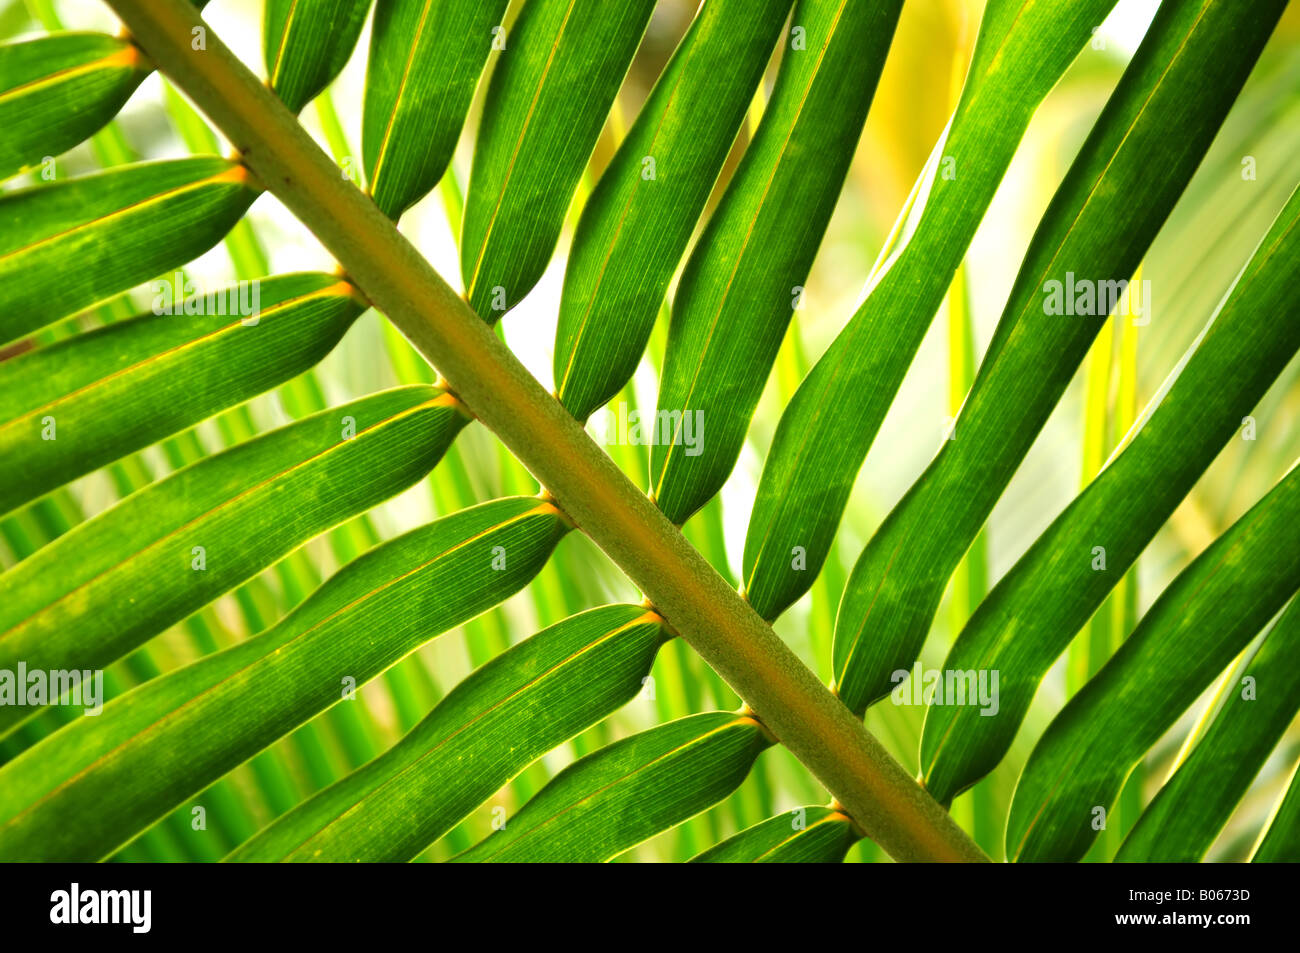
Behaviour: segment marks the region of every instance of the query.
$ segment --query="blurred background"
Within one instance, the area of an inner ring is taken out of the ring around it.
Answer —
[[[1141,267],[1153,291],[1151,323],[1141,328],[1108,324],[952,583],[922,661],[937,668],[972,607],[1095,473],[1195,339],[1300,178],[1300,7],[1291,5],[1208,155]],[[861,471],[831,559],[812,591],[776,622],[777,632],[827,681],[838,596],[864,542],[937,451],[989,340],[1035,226],[1155,13],[1156,0],[1121,0],[1036,115]],[[685,526],[686,535],[734,582],[758,476],[780,414],[801,379],[853,313],[877,255],[954,105],[983,10],[982,0],[907,0],[848,180],[749,434],[747,448],[722,494]],[[596,547],[577,533],[569,535],[537,582],[488,614],[435,640],[360,690],[361,703],[336,706],[219,782],[122,851],[121,859],[215,860],[271,819],[386,748],[473,668],[548,624],[606,601],[638,601],[641,597]],[[1300,363],[1294,360],[1256,410],[1256,440],[1235,439],[1216,461],[1041,690],[1014,749],[999,769],[954,803],[953,812],[991,855],[1002,857],[1002,827],[1015,778],[1033,743],[1088,667],[1087,639],[1120,639],[1170,579],[1282,475],[1300,450]],[[470,427],[429,479],[367,514],[326,534],[112,668],[111,694],[263,630],[354,554],[432,518],[502,494],[536,492],[538,486],[484,428]],[[0,521],[0,560],[7,567],[78,522],[184,463],[317,410],[387,387],[433,378],[423,360],[373,311],[358,321],[333,353],[310,374],[80,481]],[[687,713],[738,706],[738,698],[678,639],[664,648],[644,693],[616,715],[536,763],[423,856],[441,860],[488,834],[494,805],[513,811],[570,760],[620,737]],[[569,225],[544,279],[502,322],[506,342],[548,388],[563,266],[577,213],[695,12],[696,0],[661,0],[571,209]],[[60,160],[74,176],[124,162],[230,149],[156,73],[146,80],[113,125]],[[724,803],[623,855],[629,860],[681,860],[772,814],[827,797],[797,761],[780,747],[767,751],[741,789]],[[188,277],[206,291],[238,278],[334,266],[327,252],[271,195],[263,195],[227,242],[186,267]],[[453,287],[461,288],[456,240],[484,81],[451,169],[440,188],[402,218],[401,228]],[[369,26],[336,85],[301,115],[305,125],[342,164],[358,148]],[[1220,861],[1244,857],[1290,776],[1300,750],[1300,725],[1293,725],[1209,857]],[[98,0],[0,0],[0,39],[57,28],[118,32],[116,20]],[[1216,691],[1212,688],[1153,751],[1131,781],[1121,822],[1088,856],[1105,860],[1168,773]],[[217,34],[264,76],[259,0],[212,0],[204,14]],[[880,705],[866,722],[906,767],[915,769],[923,709]],[[151,295],[144,287],[49,331],[55,338],[148,309]],[[653,407],[667,324],[665,311],[625,401]],[[776,74],[778,51],[709,205],[715,205],[759,118]],[[647,447],[610,446],[610,454],[644,487]],[[64,715],[56,708],[28,725],[6,757],[57,727]],[[207,807],[210,831],[194,832],[189,824],[193,803]],[[866,840],[850,851],[850,861],[885,858]],[[1254,178],[1241,175],[1246,156],[1254,159]],[[513,0],[506,28],[523,4]]]

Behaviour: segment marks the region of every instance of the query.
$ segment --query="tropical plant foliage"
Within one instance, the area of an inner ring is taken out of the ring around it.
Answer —
[[[676,0],[262,0],[262,63],[241,63],[188,0],[105,0],[127,27],[118,37],[63,22],[50,0],[0,5],[0,394],[0,860],[605,860],[642,858],[711,861],[1300,859],[1300,790],[1292,725],[1300,708],[1300,512],[1295,355],[1300,346],[1300,167],[1278,159],[1274,191],[1231,200],[1253,211],[1234,241],[1211,239],[1200,211],[1258,180],[1250,148],[1296,120],[1300,59],[1269,38],[1300,33],[1285,0],[1163,0],[1042,203],[987,346],[977,347],[968,256],[1043,104],[1094,43],[1116,0],[988,0],[936,95],[947,119],[868,275],[865,293],[814,362],[803,358],[804,294],[835,215],[852,216],[852,169],[876,156],[864,135],[914,0],[703,0],[674,33],[659,22]],[[952,426],[893,507],[864,526],[849,500],[937,314],[947,314]],[[1083,484],[1069,503],[1042,516],[993,575],[986,529],[1056,412],[1083,393]],[[1176,561],[1161,556],[1162,533],[1209,505],[1214,461],[1268,453],[1267,481]],[[502,320],[541,290],[557,261],[551,395],[506,348]],[[282,201],[339,263],[333,270],[272,269],[277,238],[251,210],[265,191]],[[185,157],[148,158],[124,135],[124,107],[142,85],[158,87]],[[454,293],[396,225],[435,193],[456,233]],[[1234,279],[1151,308],[1158,238]],[[655,404],[607,454],[581,428],[608,404],[626,428],[641,367],[658,390]],[[752,455],[759,472],[732,573],[720,491]],[[223,245],[237,283],[197,291],[186,269]],[[1165,385],[1142,387],[1135,330],[1150,323],[1171,343],[1143,353]],[[351,65],[364,68],[357,114],[337,113],[331,91]],[[330,375],[372,363],[371,386],[339,390]],[[1157,586],[1140,595],[1142,554],[1162,557]]]

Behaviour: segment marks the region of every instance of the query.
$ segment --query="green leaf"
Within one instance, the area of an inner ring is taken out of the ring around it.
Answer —
[[[245,167],[223,158],[201,157],[138,164],[7,194],[0,198],[0,342],[12,340],[97,303],[189,261],[216,244],[242,216],[258,193]]]
[[[744,548],[744,587],[748,600],[764,618],[774,619],[811,587],[827,557],[856,476],[898,388],[1035,111],[1116,0],[1086,0],[1064,4],[1046,0],[991,0],[986,8],[971,66],[957,109],[915,186],[898,224],[899,242],[887,247],[869,280],[868,294],[853,317],[800,386],[780,420],[760,480]],[[794,564],[794,547],[801,547],[806,563]]]
[[[94,519],[84,522],[0,576],[0,669],[13,670],[20,661],[32,670],[101,668],[271,564],[308,539],[412,485],[430,471],[467,419],[454,399],[441,389],[414,386],[387,391],[313,416],[203,460],[149,486]],[[34,709],[0,705],[0,732],[10,728]]]
[[[1276,812],[1269,822],[1267,828],[1252,858],[1252,862],[1285,862],[1292,863],[1300,861],[1300,768],[1293,774],[1291,782]]]
[[[725,160],[767,63],[793,0],[713,0],[703,5],[587,202],[577,226],[563,284],[554,363],[557,394],[564,406],[580,421],[624,387],[639,362],[670,281]]]
[[[0,512],[5,512],[71,480],[177,432],[307,370],[332,349],[364,307],[355,288],[335,275],[300,274],[277,277],[188,300],[192,315],[166,293],[155,296],[156,307],[172,311],[119,322],[0,363],[0,392],[5,393],[5,420],[0,423],[0,455],[24,464],[0,471]]]
[[[41,163],[45,157],[56,157],[89,137],[116,115],[141,81],[154,67],[130,41],[96,33],[64,33],[0,45],[0,127],[5,131],[0,143],[0,180]]]
[[[542,566],[567,527],[551,504],[530,498],[506,498],[462,511],[387,542],[348,564],[277,625],[249,641],[151,681],[107,705],[98,717],[77,719],[0,768],[0,859],[95,860],[103,857],[190,796],[340,699],[433,637],[495,605],[524,586]]]
[[[792,16],[797,38],[785,52],[774,90],[754,138],[686,266],[674,302],[658,399],[657,438],[652,449],[650,485],[657,504],[671,521],[680,525],[719,490],[735,466],[751,419],[834,208],[860,136],[901,8],[901,0],[866,4],[840,0],[801,0]]]
[[[655,0],[534,0],[525,5],[512,32],[510,48],[492,75],[483,111],[465,203],[460,264],[468,303],[485,319],[495,320],[527,294],[543,274],[561,232],[566,211],[653,10]]]
[[[767,819],[725,840],[716,846],[692,858],[692,862],[712,863],[841,863],[848,850],[860,837],[849,818],[841,812],[823,806],[807,806]]]
[[[382,0],[376,6],[366,81],[362,134],[363,155],[370,191],[380,209],[393,220],[432,189],[441,178],[453,154],[476,87],[492,47],[507,41],[501,21],[508,0]]]
[[[1055,718],[1034,749],[1019,780],[1009,814],[1006,841],[1008,858],[1021,861],[1078,860],[1098,834],[1092,825],[1098,808],[1109,810],[1134,766],[1300,587],[1300,535],[1294,530],[1300,518],[1300,467],[1294,467],[1284,479],[1174,579],[1117,652]]]
[[[1201,160],[1285,6],[1284,0],[1262,2],[1245,11],[1231,0],[1161,5],[1142,43],[1037,228],[993,338],[950,439],[869,542],[853,570],[837,618],[833,659],[839,695],[856,713],[891,690],[894,672],[909,669],[918,655],[950,577],[1049,416],[1111,309],[1096,302],[1132,275]],[[1062,290],[1072,306],[1062,314]]]
[[[1226,686],[1225,698],[1213,722],[1189,756],[1156,795],[1127,836],[1114,860],[1124,862],[1196,862],[1203,859],[1300,708],[1300,601],[1294,600],[1274,625],[1244,671]]]
[[[264,11],[263,46],[269,86],[295,114],[336,78],[346,64],[356,43],[370,5],[370,0],[267,0]]]
[[[930,792],[945,801],[994,768],[1008,750],[1043,677],[1170,516],[1300,348],[1300,322],[1288,319],[1293,291],[1300,270],[1300,190],[1275,221],[1176,378],[1121,451],[1048,528],[980,606],[957,639],[943,667],[951,672],[977,668],[1000,672],[998,716],[985,718],[966,706],[939,706],[928,711],[921,746],[921,773]]]
[[[592,609],[551,626],[489,662],[460,684],[415,728],[392,749],[282,817],[229,857],[231,861],[407,861],[435,841],[531,762],[631,700],[640,690],[666,632],[659,617],[643,607],[626,605]]]
[[[753,718],[733,713],[713,712],[686,717],[623,739],[581,759],[559,773],[502,828],[454,859],[465,862],[603,862],[711,806],[735,790],[743,781],[760,752],[772,742]]]

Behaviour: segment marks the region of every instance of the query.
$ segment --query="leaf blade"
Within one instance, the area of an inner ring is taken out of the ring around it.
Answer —
[[[115,116],[153,66],[128,40],[92,33],[61,33],[0,45],[0,126],[6,130],[0,146],[0,181],[39,164],[44,156],[56,157],[86,139]]]
[[[1275,814],[1270,819],[1251,860],[1259,863],[1296,862],[1300,857],[1300,783],[1296,783],[1300,775],[1299,771],[1293,774],[1291,782]]]
[[[96,518],[83,523],[0,576],[0,585],[6,594],[0,614],[0,663],[12,670],[21,662],[41,671],[100,668],[293,550],[304,541],[413,484],[430,470],[466,421],[449,394],[434,388],[419,386],[391,390],[308,418],[205,459],[143,489]],[[0,732],[33,712],[18,706],[0,706]],[[341,438],[350,416],[355,421],[356,437]]]
[[[557,397],[580,421],[624,387],[639,362],[669,282],[726,157],[769,58],[778,32],[793,0],[716,0],[704,4],[590,197],[579,220],[563,283],[554,362]],[[703,114],[712,117],[707,125],[697,122]]]
[[[639,690],[665,634],[657,617],[640,606],[607,606],[570,617],[504,652],[463,681],[415,728],[392,749],[275,822],[226,859],[233,861],[409,861],[495,792],[526,765],[632,699]]]
[[[845,703],[858,712],[890,691],[894,672],[910,669],[923,644],[948,579],[1037,436],[1111,309],[1095,306],[1065,320],[1052,309],[1053,293],[1080,275],[1085,288],[1102,288],[1130,278],[1206,151],[1285,6],[1279,1],[1256,6],[1244,17],[1231,2],[1206,0],[1162,8],[1052,201],[1031,242],[996,331],[956,425],[956,432],[870,540],[852,572],[837,620],[834,652],[837,686]]]
[[[543,0],[526,4],[513,31],[513,49],[492,73],[474,153],[462,224],[461,267],[467,302],[480,316],[493,321],[503,314],[493,304],[499,292],[507,309],[524,297],[542,275],[558,241],[566,211],[653,10],[654,0],[611,4],[595,0]]]
[[[98,718],[76,720],[0,768],[0,857],[33,859],[100,859],[181,802],[314,715],[340,701],[344,675],[361,685],[432,637],[494,605],[526,584],[543,564],[566,527],[553,506],[530,498],[505,498],[465,510],[400,536],[352,561],[281,622],[254,639],[151,681],[109,704]],[[494,546],[509,553],[505,570],[493,570]]]
[[[263,43],[269,86],[295,114],[336,78],[346,64],[355,46],[370,5],[370,0],[267,0],[264,10]]]
[[[258,193],[248,172],[238,164],[215,156],[141,163],[0,196],[0,341],[10,341],[181,265],[216,244],[242,216]]]
[[[1201,862],[1300,707],[1300,603],[1294,600],[1273,627],[1243,673],[1259,691],[1248,696],[1234,683],[1213,723],[1188,757],[1147,806],[1116,854],[1116,862]]]
[[[854,4],[844,0],[801,0],[792,16],[808,48],[786,50],[770,100],[755,135],[686,266],[674,301],[658,401],[659,414],[676,423],[670,437],[661,425],[651,452],[651,486],[655,500],[671,521],[680,525],[722,487],[738,458],[752,416],[835,205],[857,145],[898,18],[902,2]],[[698,432],[707,423],[708,439]]]
[[[1115,457],[1081,494],[1060,514],[982,603],[955,642],[943,667],[957,671],[978,667],[1001,672],[999,714],[994,718],[973,717],[960,707],[937,707],[927,712],[921,747],[921,771],[926,784],[940,799],[952,796],[993,768],[1007,751],[1041,681],[1056,660],[1157,533],[1300,348],[1300,327],[1287,319],[1290,292],[1300,268],[1300,190],[1278,216],[1168,390]],[[1105,570],[1094,568],[1099,544],[1104,554]]]
[[[1096,805],[1109,810],[1133,766],[1294,594],[1300,582],[1300,536],[1293,531],[1300,516],[1300,468],[1294,468],[1278,485],[1210,546],[1169,585],[1114,656],[1060,712],[1033,750],[1017,785],[1007,822],[1007,859],[1030,861],[1080,858],[1098,832],[1091,826]]]
[[[808,806],[794,811],[803,814],[804,827],[793,827],[791,818],[786,815],[777,815],[736,834],[690,860],[694,863],[841,863],[849,849],[859,838],[847,816],[831,808],[819,806]]]
[[[864,302],[799,387],[780,420],[760,480],[744,548],[744,586],[748,600],[765,619],[775,618],[809,589],[827,557],[856,476],[898,388],[1037,107],[1114,4],[1113,0],[1094,0],[1066,5],[1009,0],[987,4],[972,64],[956,113],[913,189],[914,208],[905,208],[896,228],[902,236],[898,244],[873,270]],[[961,159],[959,179],[941,176],[938,165],[945,154]],[[790,555],[796,545],[803,548],[807,568],[794,571]]]
[[[500,830],[453,860],[460,862],[608,861],[621,852],[703,810],[739,786],[760,752],[771,743],[753,719],[732,713],[714,712],[689,716],[616,742],[570,765],[537,794]]]
[[[103,465],[164,438],[313,367],[334,346],[364,307],[355,288],[337,277],[320,273],[274,277],[257,283],[255,318],[228,317],[224,291],[202,299],[200,315],[163,313],[122,321],[0,363],[0,387],[5,393],[7,419],[0,423],[0,453],[26,462],[20,474],[15,468],[0,475],[0,512],[4,512]],[[36,444],[41,454],[26,453],[49,419],[64,438]]]
[[[386,0],[377,4],[367,71],[362,130],[362,150],[371,195],[382,211],[394,220],[439,182],[452,155],[479,79],[497,35],[508,0]]]

